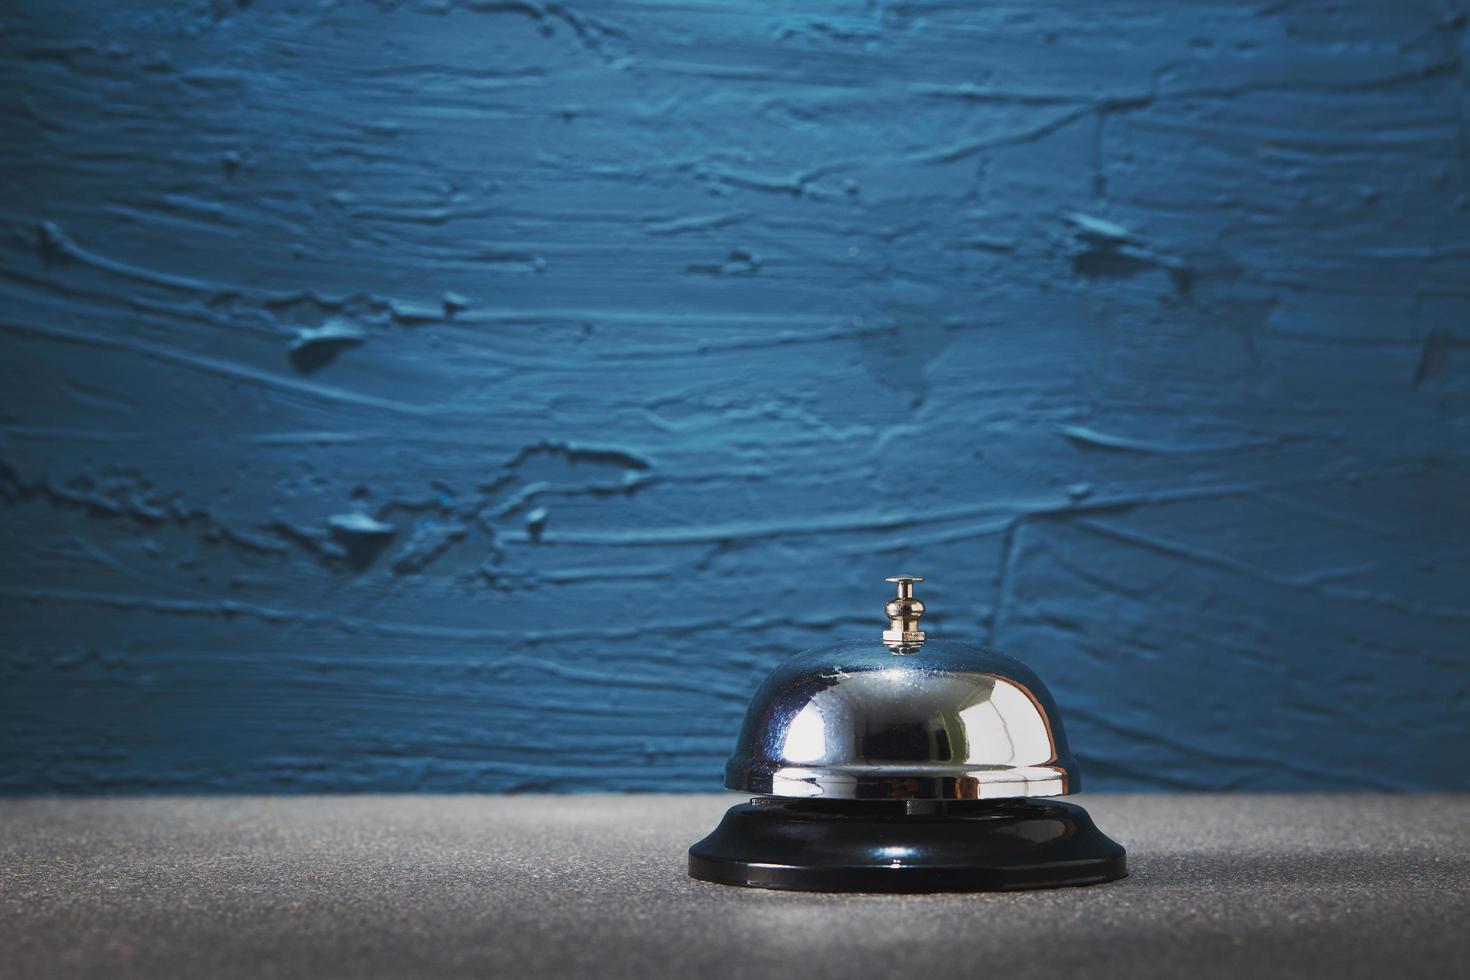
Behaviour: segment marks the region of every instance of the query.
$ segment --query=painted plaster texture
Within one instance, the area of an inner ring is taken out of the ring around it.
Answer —
[[[990,643],[1031,663],[1057,694],[1090,787],[1121,789],[1466,789],[1470,775],[1470,46],[1464,2],[803,3],[142,2],[23,0],[5,5],[0,53],[0,791],[712,790],[749,695],[766,671],[794,650],[880,629],[886,574],[923,573],[931,634]]]

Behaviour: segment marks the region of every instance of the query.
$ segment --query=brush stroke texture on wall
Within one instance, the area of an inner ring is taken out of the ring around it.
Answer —
[[[877,635],[888,573],[924,573],[932,631],[989,642],[1029,661],[1054,687],[1091,788],[1466,788],[1470,783],[1470,60],[1465,3],[681,3],[410,0],[144,2],[28,0],[8,5],[0,29],[0,511],[0,787],[7,791],[713,789],[754,685],[785,654],[841,636]]]

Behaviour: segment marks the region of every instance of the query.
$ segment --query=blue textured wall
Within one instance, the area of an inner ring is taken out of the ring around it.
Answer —
[[[749,692],[781,656],[832,637],[876,632],[888,573],[925,573],[933,631],[990,642],[1030,661],[1055,689],[1092,788],[1466,788],[1470,783],[1470,53],[1464,3],[1061,3],[269,2],[30,2],[7,3],[0,35],[1,378],[0,787],[11,792],[206,789],[707,789],[715,786]]]

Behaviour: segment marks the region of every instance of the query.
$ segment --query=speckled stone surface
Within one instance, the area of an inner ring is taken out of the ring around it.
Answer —
[[[1104,829],[1129,847],[1132,875],[1117,884],[1047,892],[951,896],[826,895],[764,892],[694,882],[684,875],[684,852],[737,798],[726,796],[443,797],[438,796],[182,798],[0,801],[0,976],[296,977],[300,976],[729,977],[1031,977],[1447,976],[1459,972],[1470,955],[1470,796],[1081,796]]]

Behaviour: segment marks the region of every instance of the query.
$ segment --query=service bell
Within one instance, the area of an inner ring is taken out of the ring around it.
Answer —
[[[725,788],[755,794],[751,801],[731,808],[715,831],[689,849],[689,874],[705,881],[767,888],[833,891],[959,891],[1025,889],[1101,883],[1126,876],[1126,851],[1096,828],[1083,807],[1054,798],[1079,791],[1080,777],[1052,697],[1040,679],[1020,661],[976,645],[929,638],[919,625],[926,606],[913,592],[921,577],[897,576],[897,593],[884,608],[890,623],[880,636],[819,647],[794,656],[775,668],[754,695],[725,775]]]

